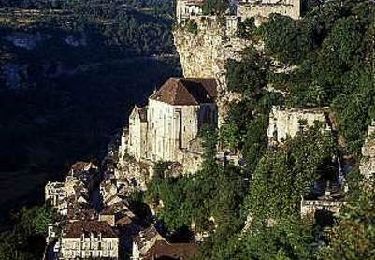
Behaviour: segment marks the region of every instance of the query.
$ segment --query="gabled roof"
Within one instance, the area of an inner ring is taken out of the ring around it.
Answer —
[[[215,79],[205,79],[183,78],[169,78],[165,83],[157,92],[150,96],[150,99],[152,99],[166,103],[172,105],[178,105],[182,106],[197,105],[204,103],[214,103],[215,98],[217,97],[217,84]]]

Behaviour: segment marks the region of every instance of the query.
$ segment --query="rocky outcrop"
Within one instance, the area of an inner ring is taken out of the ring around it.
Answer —
[[[196,25],[196,30],[190,31],[187,23],[179,25],[174,31],[174,42],[180,57],[180,61],[184,77],[189,78],[215,78],[218,83],[219,96],[217,101],[219,109],[219,125],[226,113],[226,104],[234,100],[238,100],[239,96],[228,92],[226,86],[226,73],[225,64],[228,59],[241,60],[241,51],[250,46],[251,42],[237,37],[237,30],[239,19],[238,17],[227,17],[223,18],[211,16],[202,16],[188,22]]]
[[[375,172],[375,122],[373,122],[368,128],[368,135],[362,148],[362,154],[363,156],[360,163],[359,169],[364,178],[364,186],[366,189],[370,189],[372,190],[374,186]]]

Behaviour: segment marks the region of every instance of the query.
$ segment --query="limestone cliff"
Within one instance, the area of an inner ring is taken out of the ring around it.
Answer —
[[[227,91],[226,84],[226,76],[225,64],[228,59],[234,59],[239,60],[241,57],[241,51],[252,43],[236,36],[239,19],[238,17],[229,17],[223,18],[211,16],[198,17],[190,21],[196,25],[196,31],[189,30],[187,25],[182,24],[174,30],[174,42],[180,57],[180,61],[184,77],[189,78],[215,78],[218,83],[220,93],[218,102],[219,110],[219,119],[222,119],[225,113],[225,104],[239,97]]]
[[[362,154],[363,156],[361,160],[359,168],[360,172],[364,177],[364,185],[365,189],[372,190],[374,189],[374,184],[375,162],[375,140],[374,136],[375,130],[375,122],[373,122],[368,128],[368,135],[362,148]]]

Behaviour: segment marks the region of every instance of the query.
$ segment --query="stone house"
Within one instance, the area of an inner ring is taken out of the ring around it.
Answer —
[[[45,200],[50,206],[55,207],[57,208],[64,200],[66,198],[66,194],[64,182],[50,182],[50,181],[46,184],[45,189]]]
[[[102,259],[119,259],[119,238],[115,231],[105,222],[97,221],[77,221],[72,223],[68,223],[63,233],[61,240],[61,245],[59,259],[91,259],[95,258]]]
[[[204,0],[177,0],[176,13],[176,15],[178,23],[185,20],[189,19],[191,18],[189,17],[202,15],[202,7],[204,3]]]
[[[76,211],[87,206],[90,196],[92,190],[98,176],[97,167],[91,163],[81,162],[77,162],[72,166],[67,175],[64,182],[48,182],[45,187],[45,201],[51,206],[56,209],[59,214],[65,216],[73,210]]]
[[[132,260],[142,260],[165,259],[192,259],[196,254],[198,250],[196,243],[172,243],[168,242],[165,238],[161,236],[154,226],[152,226],[140,232],[139,232],[138,236],[136,236],[133,242]]]
[[[141,108],[135,107],[132,112],[129,119],[129,133],[126,141],[128,154],[134,157],[138,160],[142,159],[154,162],[161,160],[183,162],[184,158],[195,146],[195,142],[199,131],[204,125],[209,124],[217,125],[217,107],[215,103],[215,99],[217,95],[217,87],[215,79],[199,79],[169,78],[160,89],[152,94],[149,98],[149,103],[147,107]]]

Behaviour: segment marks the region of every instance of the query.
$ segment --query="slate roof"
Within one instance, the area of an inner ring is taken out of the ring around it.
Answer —
[[[215,79],[206,79],[184,78],[169,78],[164,84],[157,92],[150,96],[150,99],[152,99],[166,103],[172,105],[186,106],[197,105],[204,103],[214,103],[214,101],[217,96],[217,84]]]

